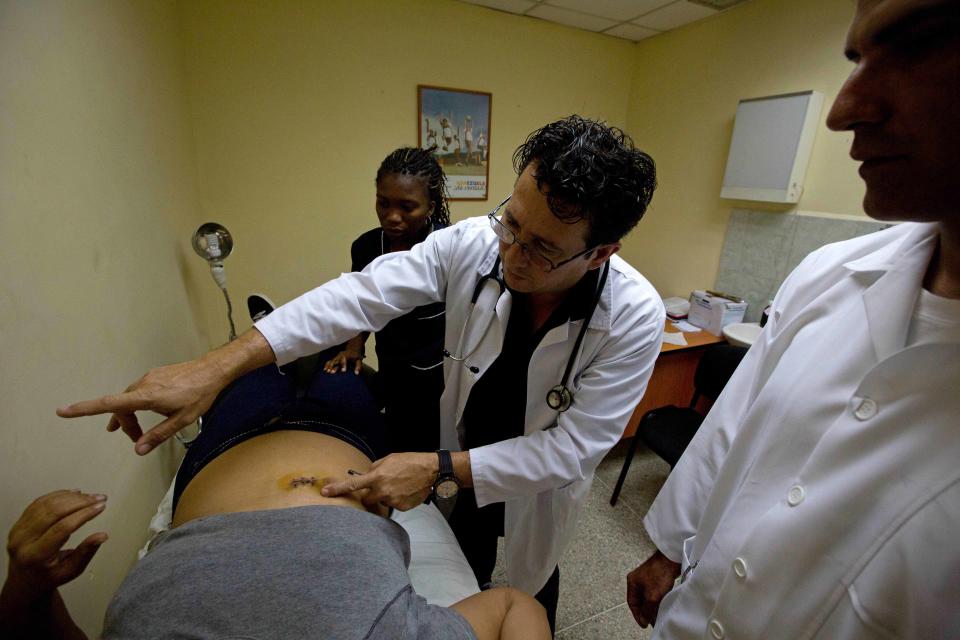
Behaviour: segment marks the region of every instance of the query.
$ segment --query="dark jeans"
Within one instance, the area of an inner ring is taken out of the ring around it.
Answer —
[[[203,419],[201,433],[189,446],[176,477],[173,500],[174,510],[184,489],[204,466],[231,447],[261,434],[285,430],[309,431],[334,436],[355,447],[373,461],[386,453],[385,429],[382,417],[368,389],[359,376],[326,374],[319,365],[305,380],[295,380],[294,367],[285,367],[283,373],[274,365],[266,365],[239,378],[222,391]]]
[[[504,503],[494,503],[481,508],[477,507],[473,489],[462,489],[457,496],[457,501],[450,515],[449,523],[481,587],[490,582],[496,562],[497,538],[503,536],[504,526]],[[556,567],[553,573],[541,590],[534,596],[546,610],[551,631],[555,634],[555,624],[559,593],[559,567]]]

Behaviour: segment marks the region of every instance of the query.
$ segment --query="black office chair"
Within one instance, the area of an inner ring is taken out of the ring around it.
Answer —
[[[610,501],[611,506],[615,506],[638,443],[642,441],[673,468],[694,436],[705,416],[696,410],[697,403],[702,396],[714,402],[747,352],[747,348],[723,344],[708,348],[704,353],[695,371],[693,397],[688,407],[667,406],[649,410],[640,420],[635,434],[631,441],[623,466]]]

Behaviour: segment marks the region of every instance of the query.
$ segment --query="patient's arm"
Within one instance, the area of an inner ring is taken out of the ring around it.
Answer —
[[[455,603],[451,607],[464,616],[473,628],[479,640],[548,640],[552,637],[544,608],[532,596],[512,588],[499,587],[481,592]]]
[[[10,557],[7,577],[0,594],[0,635],[4,638],[56,638],[79,639],[87,637],[72,620],[57,589],[81,574],[108,535],[102,532],[91,534],[74,549],[61,549],[73,532],[103,512],[106,497],[73,491],[60,490],[38,498],[24,512],[9,533],[7,548]]]

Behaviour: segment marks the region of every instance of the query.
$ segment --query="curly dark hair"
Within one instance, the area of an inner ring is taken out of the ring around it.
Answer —
[[[644,214],[652,198],[656,185],[655,163],[649,155],[635,148],[632,139],[620,129],[574,115],[552,123],[532,133],[513,155],[513,165],[518,176],[532,163],[538,190],[546,193],[549,208],[558,219],[571,224],[585,218],[589,224],[588,247],[617,242],[633,228]]]
[[[403,174],[412,175],[423,179],[430,199],[434,206],[432,217],[433,222],[438,226],[448,226],[450,222],[445,176],[443,171],[432,152],[435,148],[425,149],[410,147],[401,147],[390,153],[382,162],[376,174],[376,184],[385,176],[393,174]]]

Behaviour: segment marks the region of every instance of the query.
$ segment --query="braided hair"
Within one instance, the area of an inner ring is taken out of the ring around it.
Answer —
[[[423,179],[427,188],[429,198],[434,206],[432,216],[432,220],[435,226],[442,227],[448,226],[450,222],[445,176],[442,169],[436,159],[432,154],[436,147],[425,149],[410,147],[401,147],[390,153],[382,162],[376,174],[377,184],[385,175],[398,174],[412,175]]]

